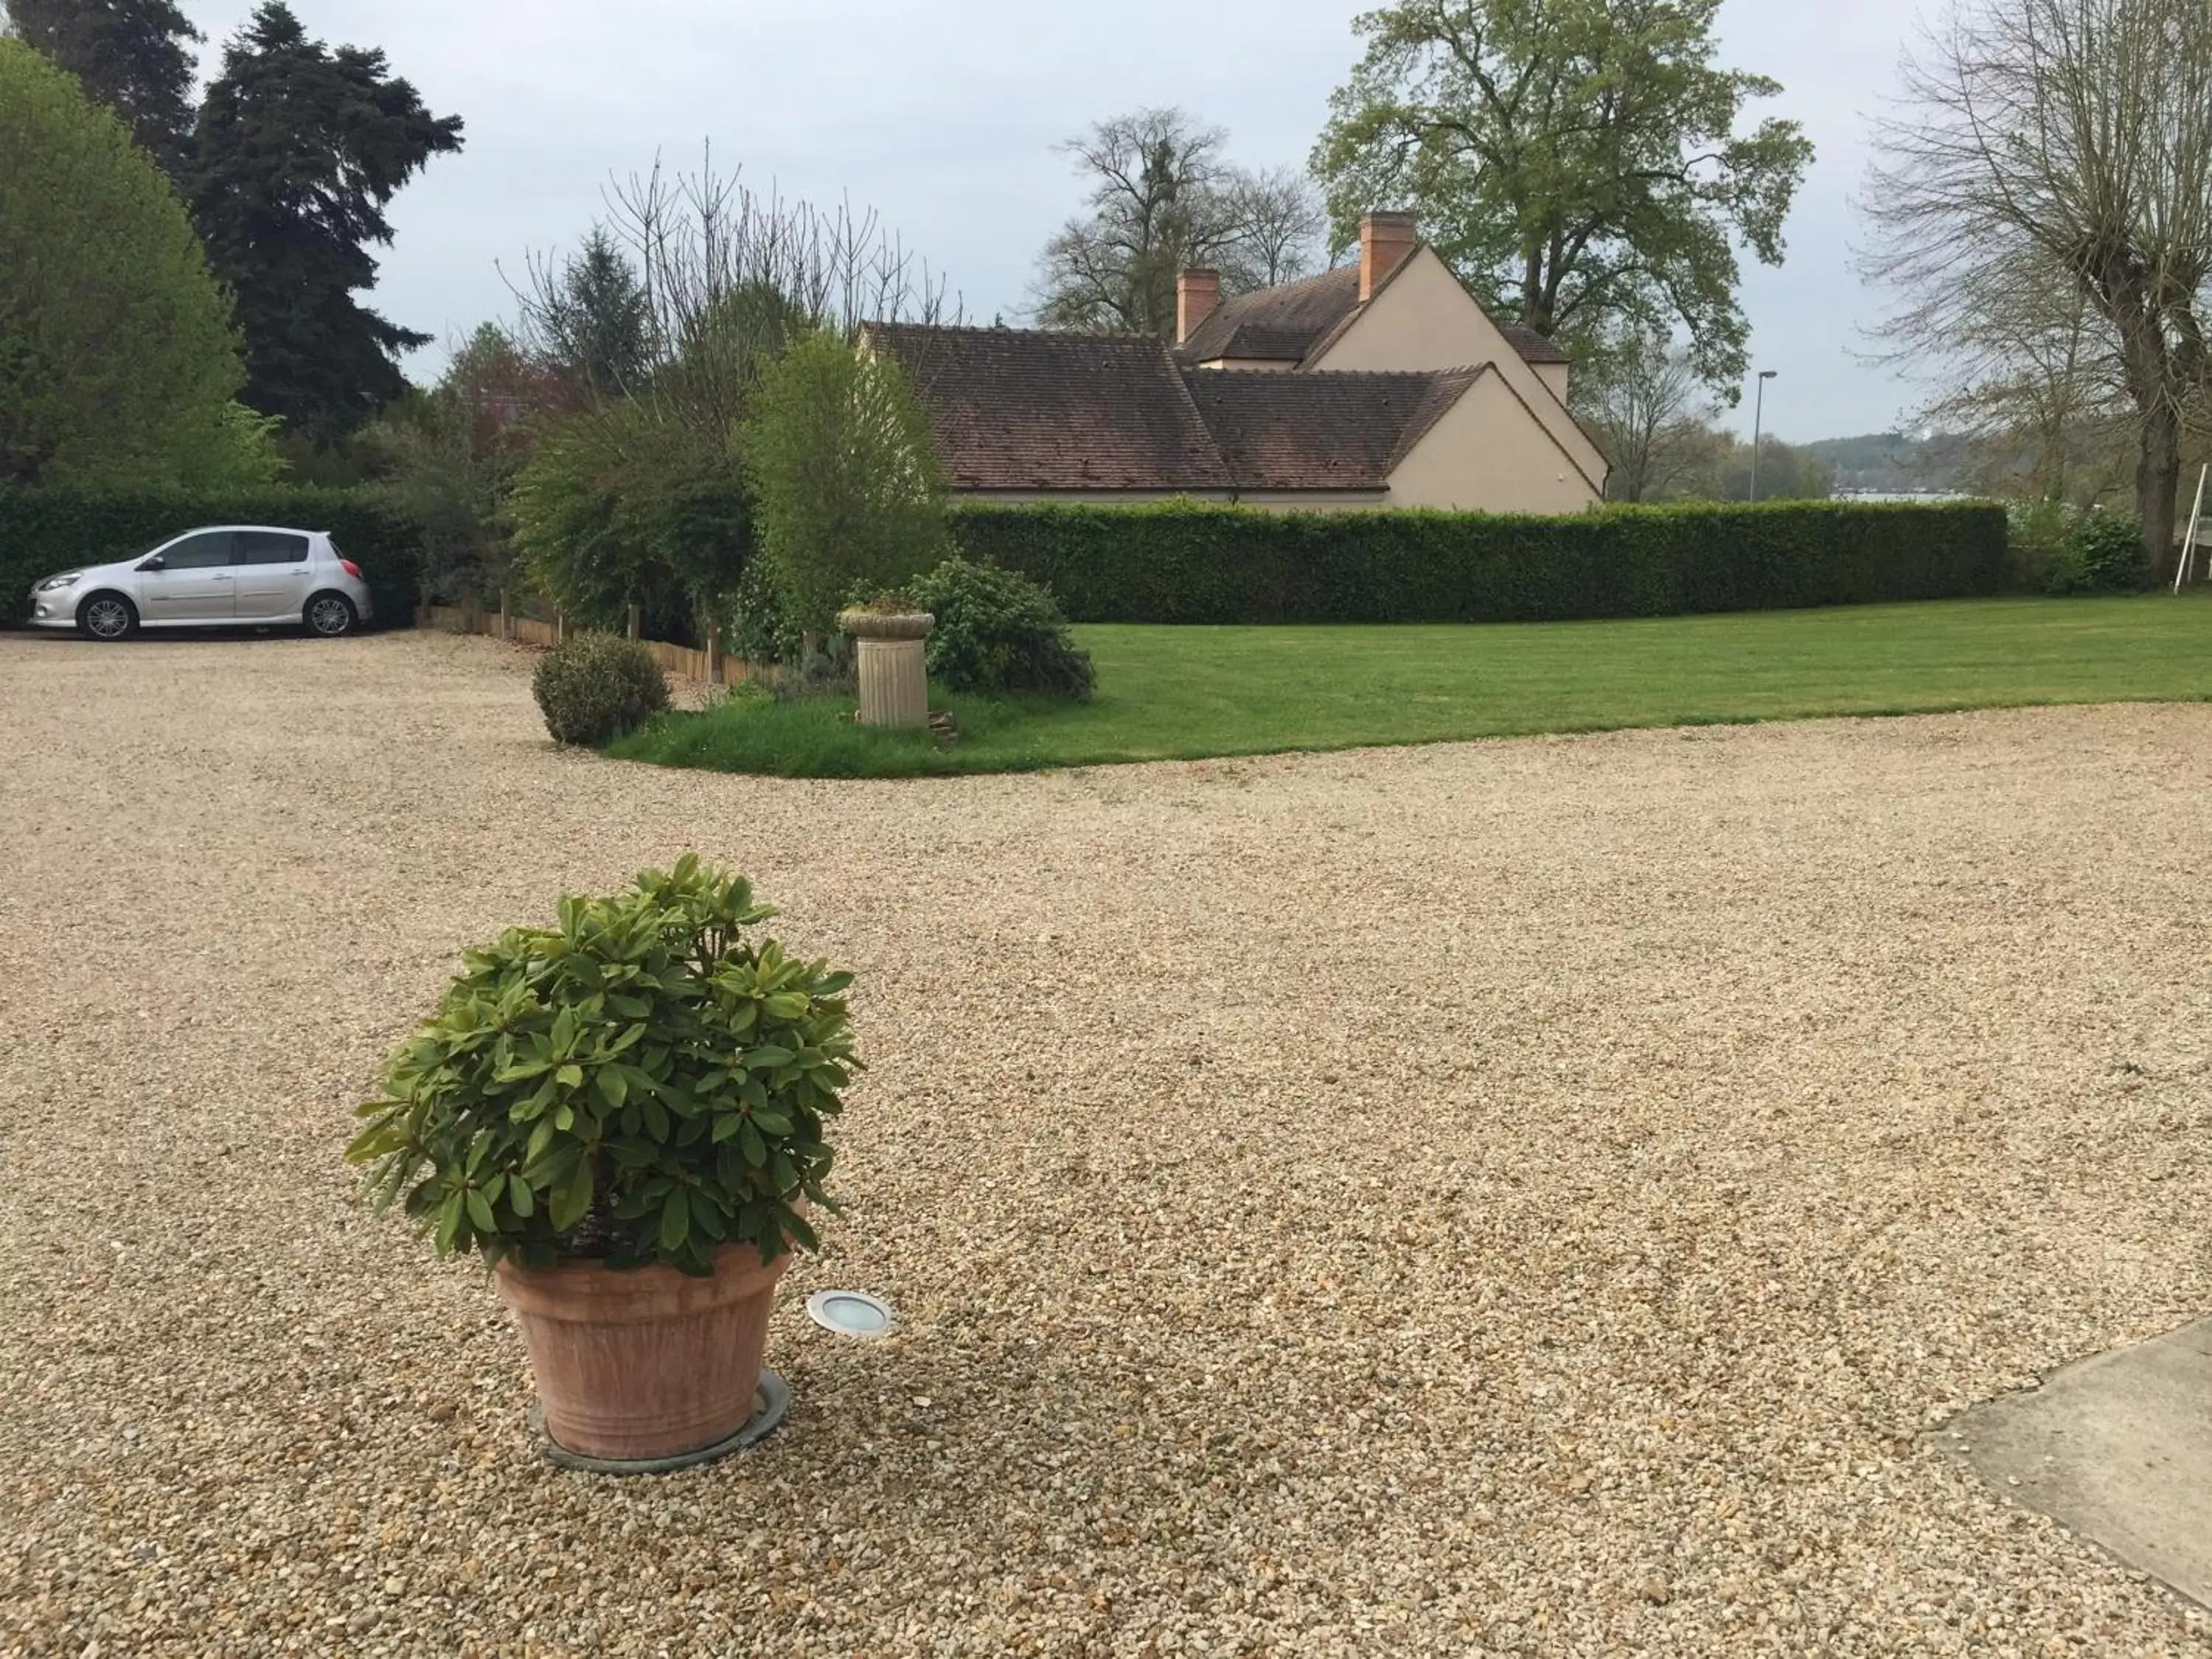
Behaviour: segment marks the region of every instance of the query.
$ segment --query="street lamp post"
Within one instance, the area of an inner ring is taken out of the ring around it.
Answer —
[[[1749,499],[1754,504],[1758,500],[1759,460],[1763,440],[1763,400],[1765,384],[1778,377],[1778,371],[1759,371],[1755,405],[1755,418],[1753,454],[1752,459]]]

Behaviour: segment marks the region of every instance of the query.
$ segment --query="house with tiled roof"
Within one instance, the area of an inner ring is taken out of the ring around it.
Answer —
[[[899,360],[925,405],[955,495],[1005,501],[1135,502],[1183,496],[1292,510],[1411,507],[1540,513],[1577,513],[1601,498],[1607,463],[1565,408],[1570,362],[1549,339],[1492,319],[1401,214],[1373,214],[1363,220],[1358,261],[1294,283],[1222,300],[1214,272],[1186,270],[1179,279],[1177,338],[911,325],[869,325],[863,341]]]

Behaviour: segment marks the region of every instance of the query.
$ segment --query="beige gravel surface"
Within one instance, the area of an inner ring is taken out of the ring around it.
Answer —
[[[902,784],[779,782],[657,770],[547,747],[514,650],[447,636],[87,644],[8,635],[0,657],[0,1653],[1422,1655],[1485,1653],[2205,1653],[2206,1615],[1987,1488],[1919,1437],[1961,1407],[2212,1308],[2211,708],[2138,707],[1603,736]],[[770,1339],[793,1414],[757,1454],[678,1477],[619,1483],[547,1468],[526,1437],[526,1365],[483,1277],[353,1206],[349,1109],[471,941],[690,848],[744,867],[785,910],[783,937],[860,969],[860,1030],[876,1067],[849,1112],[830,1256],[793,1272]],[[902,1310],[902,1334],[870,1346],[817,1332],[799,1303],[825,1284],[873,1289]]]

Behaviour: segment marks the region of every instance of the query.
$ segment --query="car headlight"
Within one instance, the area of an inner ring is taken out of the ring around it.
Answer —
[[[39,583],[35,591],[44,592],[64,590],[76,586],[81,579],[77,574],[72,573],[51,577]]]

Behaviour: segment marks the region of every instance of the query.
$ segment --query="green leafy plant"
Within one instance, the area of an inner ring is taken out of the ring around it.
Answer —
[[[210,487],[266,485],[276,472],[266,428],[234,401],[247,381],[228,295],[216,279],[192,222],[160,170],[119,118],[89,99],[80,82],[22,40],[0,38],[0,483]]]
[[[516,472],[507,507],[521,563],[536,586],[569,617],[598,629],[620,626],[630,605],[639,605],[653,637],[697,641],[697,623],[740,581],[752,554],[751,514],[740,474],[720,442],[709,443],[648,402],[634,399],[574,415],[545,427]]]
[[[2076,590],[2101,592],[2140,592],[2153,585],[2154,573],[2140,519],[2124,513],[2093,512],[2081,519],[2065,544],[2063,570]]]
[[[626,732],[670,706],[666,682],[659,666],[641,643],[609,634],[580,634],[563,641],[541,659],[532,685],[551,737],[562,744],[599,744]]]
[[[2065,591],[2067,562],[2063,551],[2074,526],[2074,514],[2065,501],[2045,497],[2010,503],[2007,507],[2008,550],[2015,588],[2023,592],[2054,592]]]
[[[984,693],[1033,690],[1077,701],[1089,699],[1096,681],[1091,657],[1074,645],[1065,617],[1048,587],[1017,573],[954,557],[913,582],[914,601],[936,618],[926,647],[928,672],[953,690]]]
[[[776,913],[755,902],[750,883],[684,856],[671,872],[646,871],[625,891],[604,898],[562,897],[557,927],[509,929],[491,948],[470,952],[438,1009],[393,1055],[348,1160],[369,1165],[367,1191],[379,1210],[399,1204],[447,1255],[467,1251],[539,1268],[565,1259],[601,1259],[617,1268],[660,1262],[704,1277],[723,1245],[753,1244],[768,1262],[793,1245],[819,1248],[801,1204],[836,1208],[823,1188],[833,1162],[824,1130],[860,1063],[848,1037],[848,974],[787,956],[775,940],[750,933]]]
[[[856,586],[895,587],[944,551],[944,483],[926,416],[898,366],[888,355],[861,353],[832,332],[816,332],[797,341],[765,372],[740,437],[745,470],[753,489],[762,547],[787,611],[803,629],[828,632],[842,600]]]
[[[766,665],[798,663],[803,646],[803,633],[785,606],[779,589],[763,559],[748,560],[733,586],[719,600],[725,647],[729,653],[748,662]]]

